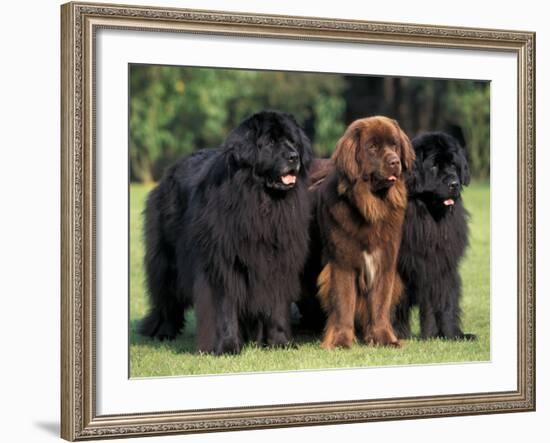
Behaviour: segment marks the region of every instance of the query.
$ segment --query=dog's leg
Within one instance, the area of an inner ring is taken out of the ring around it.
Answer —
[[[265,328],[264,321],[258,317],[256,320],[248,320],[247,322],[241,323],[241,332],[243,336],[243,342],[248,342],[255,343],[259,346],[265,345]]]
[[[217,319],[216,305],[211,285],[207,283],[204,276],[201,272],[194,281],[193,290],[195,300],[194,307],[194,312],[196,320],[196,342],[197,350],[204,353],[213,353],[216,346],[217,331],[215,325],[216,317]]]
[[[266,321],[266,342],[268,346],[286,346],[290,344],[291,340],[290,304],[285,303],[284,300],[277,303],[268,319]]]
[[[328,317],[323,340],[321,346],[326,349],[332,349],[336,347],[351,348],[355,337],[354,332],[354,325],[357,296],[356,279],[356,272],[353,270],[345,270],[334,266],[330,266],[331,271],[329,292],[323,302],[324,308],[326,309]]]
[[[412,306],[412,300],[414,300],[414,289],[412,285],[406,285],[398,275],[398,280],[395,282],[399,284],[394,285],[394,297],[392,302],[393,306],[392,311],[392,324],[395,333],[399,339],[409,339],[411,335],[410,322],[410,313]]]
[[[439,334],[439,330],[436,319],[436,311],[434,307],[431,293],[434,289],[429,286],[420,286],[418,296],[419,313],[420,315],[421,338],[424,339],[436,338]]]
[[[213,352],[218,355],[225,354],[238,354],[243,346],[239,329],[238,310],[237,304],[234,299],[226,294],[221,293],[218,299],[219,306],[217,312],[217,319],[215,320],[216,330],[216,344]]]
[[[151,307],[149,312],[139,325],[139,334],[160,339],[174,339],[178,334],[184,325],[184,306],[183,297],[178,297],[176,272],[170,264],[172,259],[165,248],[155,244],[151,246],[154,239],[149,238],[149,248],[147,252],[145,263],[149,299]]]
[[[242,345],[242,337],[239,329],[238,314],[238,307],[233,297],[228,296],[222,288],[215,288],[201,275],[199,275],[194,285],[195,301],[195,313],[197,324],[197,346],[200,352],[213,353],[217,355],[226,354],[236,354],[240,352]]]
[[[394,286],[396,276],[392,272],[382,273],[382,274],[374,283],[369,292],[368,298],[369,322],[366,329],[365,342],[372,345],[401,347],[399,341],[394,332],[391,322],[391,314],[392,304],[394,297]]]
[[[144,261],[150,308],[148,315],[140,322],[139,331],[142,335],[164,339],[174,339],[184,325],[184,309],[187,303],[178,283],[179,277],[176,264],[176,246],[165,238],[164,233],[168,228],[165,224],[165,215],[160,208],[167,207],[172,196],[166,189],[170,187],[170,183],[162,183],[151,192],[147,200],[145,215],[145,256]],[[185,208],[177,208],[183,212]]]
[[[438,323],[439,335],[442,338],[458,340],[473,340],[477,338],[474,334],[466,334],[462,331],[461,324],[461,312],[459,304],[461,289],[460,277],[457,272],[452,273],[444,280],[447,291],[440,296],[440,311],[436,317]]]
[[[409,296],[407,293],[404,293],[398,305],[394,307],[392,315],[392,322],[395,334],[401,339],[409,339],[411,335],[410,322],[410,314],[411,308]]]

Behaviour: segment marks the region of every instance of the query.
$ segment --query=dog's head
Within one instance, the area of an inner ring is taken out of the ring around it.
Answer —
[[[470,174],[465,150],[456,139],[446,133],[432,132],[417,137],[412,141],[416,154],[416,167],[408,183],[409,193],[413,195],[422,195],[432,203],[439,206],[452,208],[460,197],[463,186],[467,186],[470,181]]]
[[[251,116],[245,120],[229,134],[224,144],[233,165],[238,169],[248,169],[256,179],[262,182],[268,190],[283,191],[288,191],[295,187],[299,181],[306,182],[307,172],[312,159],[312,152],[309,139],[292,115],[276,111],[262,111]]]
[[[375,116],[354,121],[347,129],[339,141],[332,158],[337,171],[345,176],[349,182],[354,183],[361,180],[369,183],[371,190],[375,192],[390,189],[397,181],[402,179],[405,172],[411,169],[414,163],[415,155],[410,140],[395,120],[381,116]]]

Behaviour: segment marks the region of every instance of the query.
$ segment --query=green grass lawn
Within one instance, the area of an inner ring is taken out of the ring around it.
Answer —
[[[195,323],[192,311],[187,314],[187,324],[183,333],[173,342],[161,342],[142,337],[136,333],[137,323],[147,312],[147,301],[144,284],[142,222],[142,212],[149,186],[131,185],[130,198],[130,377],[137,377],[293,370],[324,368],[339,368],[455,362],[489,361],[490,357],[490,260],[490,204],[489,185],[485,183],[473,183],[464,192],[465,205],[471,213],[470,226],[471,230],[470,245],[461,267],[463,286],[462,306],[464,331],[477,334],[478,340],[471,342],[458,342],[439,340],[422,341],[414,339],[404,341],[402,349],[369,347],[359,342],[349,350],[342,349],[327,351],[320,348],[318,339],[307,337],[297,337],[298,347],[291,349],[268,349],[248,344],[238,356],[222,356],[200,355],[195,351],[194,336]],[[416,310],[413,314],[413,333],[418,334],[419,328]]]

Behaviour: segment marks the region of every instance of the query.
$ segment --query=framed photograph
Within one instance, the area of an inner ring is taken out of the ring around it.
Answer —
[[[72,2],[62,5],[62,172],[61,435],[68,440],[205,432],[527,411],[535,410],[535,35],[531,32],[250,14]]]

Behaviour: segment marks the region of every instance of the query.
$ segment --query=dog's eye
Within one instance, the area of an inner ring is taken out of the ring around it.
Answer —
[[[367,144],[367,149],[371,152],[376,152],[378,148],[379,147],[375,144],[369,144],[368,146]]]

